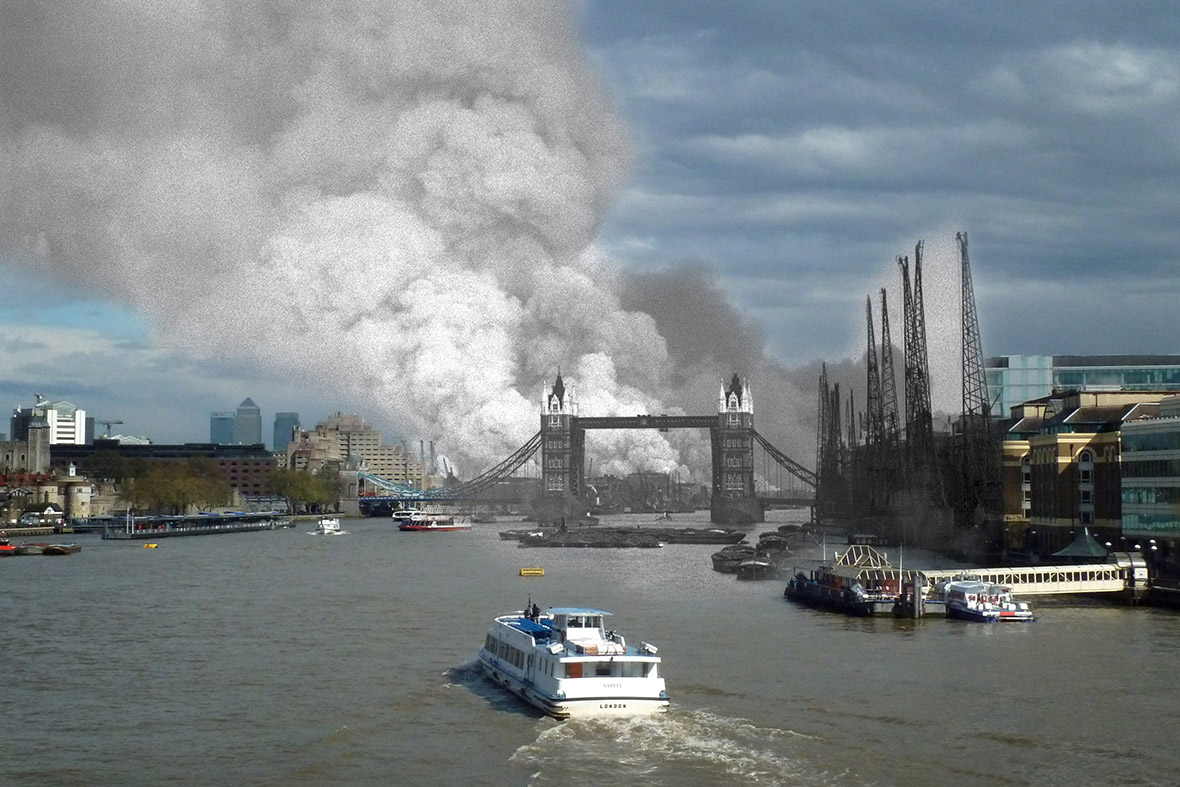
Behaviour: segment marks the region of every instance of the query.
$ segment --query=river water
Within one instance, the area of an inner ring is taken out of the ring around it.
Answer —
[[[311,525],[280,531],[160,540],[158,549],[82,536],[83,552],[67,557],[19,557],[0,559],[0,659],[7,677],[0,686],[0,785],[469,785],[838,785],[1172,785],[1180,781],[1180,614],[1092,600],[1039,601],[1036,623],[983,625],[943,620],[855,619],[796,606],[782,598],[783,581],[741,582],[710,570],[711,545],[671,545],[662,549],[521,549],[497,535],[515,521],[454,533],[400,533],[386,520],[344,520],[347,537],[310,537]],[[543,606],[585,605],[615,611],[611,624],[630,638],[658,644],[673,706],[666,717],[628,721],[553,721],[481,679],[474,658],[492,615],[519,608],[530,598]],[[651,516],[624,515],[605,523],[655,524]],[[676,525],[705,524],[704,512],[675,518]],[[521,578],[518,568],[544,566],[543,578]]]

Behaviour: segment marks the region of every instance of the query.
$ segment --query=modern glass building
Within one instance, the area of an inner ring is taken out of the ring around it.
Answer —
[[[262,444],[262,425],[260,409],[249,396],[238,407],[236,413],[234,435],[234,442],[241,445],[247,445]]]
[[[1155,538],[1158,542],[1157,547],[1174,546],[1180,535],[1180,397],[1168,397],[1160,402],[1160,417],[1123,426],[1121,438],[1122,486],[1122,527],[1124,535],[1146,546]]]
[[[1049,395],[1055,391],[1076,390],[1103,391],[1180,391],[1180,355],[1118,355],[1078,356],[1013,355],[988,358],[984,364],[993,417],[1008,418],[1011,407]]]
[[[218,445],[231,445],[235,443],[235,428],[236,414],[232,412],[212,412],[210,418],[210,443]]]
[[[299,414],[295,412],[278,412],[275,416],[273,428],[273,440],[272,449],[277,452],[286,452],[289,443],[293,440],[295,431],[299,426]]]

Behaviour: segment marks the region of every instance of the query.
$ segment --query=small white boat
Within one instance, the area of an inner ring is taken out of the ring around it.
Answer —
[[[549,608],[543,615],[535,605],[529,610],[496,616],[478,656],[484,675],[554,718],[650,715],[667,711],[670,702],[659,669],[661,661],[656,647],[644,642],[631,647],[620,633],[604,630],[603,619],[612,613],[590,608]]]
[[[1029,604],[1015,601],[1012,596],[1011,589],[1005,586],[974,580],[962,580],[947,583],[943,592],[947,617],[976,622],[1023,622],[1036,620]]]
[[[331,517],[321,517],[318,521],[316,530],[308,534],[317,535],[346,535],[347,531],[342,530],[339,518]]]

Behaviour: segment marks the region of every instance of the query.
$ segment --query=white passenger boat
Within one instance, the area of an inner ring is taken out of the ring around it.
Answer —
[[[480,665],[488,678],[505,687],[549,715],[558,718],[644,715],[668,711],[669,702],[664,680],[660,675],[657,648],[645,642],[635,646],[628,645],[622,635],[604,629],[603,618],[611,613],[591,608],[551,608],[542,614],[535,605],[532,609],[496,617],[479,652]]]
[[[974,580],[963,580],[946,583],[943,593],[947,617],[977,622],[1020,622],[1031,621],[1035,619],[1029,603],[1015,601],[1012,596],[1011,589],[1005,586]]]
[[[472,526],[470,517],[416,513],[409,520],[401,521],[398,525],[399,531],[418,532],[451,531],[471,530]]]
[[[411,520],[414,516],[423,513],[417,509],[400,509],[392,512],[391,518],[397,523],[407,522]]]
[[[321,517],[318,521],[316,530],[309,533],[316,535],[344,535],[348,533],[342,530],[339,518],[331,517]]]

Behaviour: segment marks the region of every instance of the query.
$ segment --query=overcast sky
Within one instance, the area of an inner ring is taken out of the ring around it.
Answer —
[[[628,177],[606,214],[595,244],[614,265],[638,272],[707,269],[765,342],[768,356],[790,367],[820,359],[841,360],[863,351],[865,296],[897,285],[896,255],[912,255],[915,241],[926,240],[931,341],[957,342],[954,233],[967,231],[985,354],[1180,353],[1174,334],[1180,206],[1180,10],[1171,3],[984,3],[738,2],[585,0],[572,7],[585,51],[633,146]],[[209,411],[231,409],[251,395],[269,419],[276,410],[299,410],[307,422],[354,403],[329,401],[297,380],[277,380],[232,360],[199,361],[157,341],[153,323],[109,293],[99,296],[31,270],[10,252],[0,274],[0,393],[8,407],[31,404],[33,391],[69,399],[98,417],[128,420],[126,431],[168,442],[207,439]],[[895,342],[900,342],[900,303],[890,302]],[[4,210],[20,209],[11,194]]]

